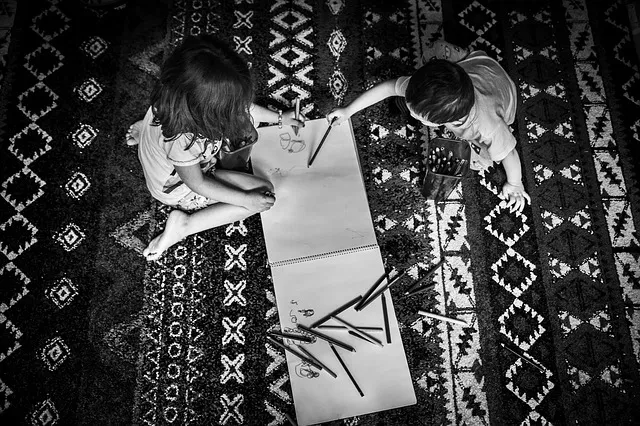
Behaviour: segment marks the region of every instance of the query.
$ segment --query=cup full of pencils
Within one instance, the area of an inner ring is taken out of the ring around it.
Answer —
[[[428,142],[426,168],[427,168],[421,191],[424,197],[437,202],[446,200],[464,176],[468,173],[470,161],[471,149],[468,141],[443,138],[436,138]]]

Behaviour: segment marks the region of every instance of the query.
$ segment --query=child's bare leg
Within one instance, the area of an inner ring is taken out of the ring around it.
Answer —
[[[174,210],[169,215],[163,233],[154,238],[143,252],[143,254],[147,260],[156,260],[170,247],[189,235],[247,218],[253,213],[243,207],[224,203],[217,203],[193,213],[186,213],[180,210]],[[271,183],[256,176],[240,172],[221,170],[216,170],[215,178],[239,189],[247,191],[263,187],[266,191],[274,191]]]
[[[142,127],[142,119],[129,127],[126,134],[126,144],[129,146],[134,146],[139,144]]]
[[[147,247],[143,250],[143,254],[147,260],[157,260],[166,250],[186,237],[194,234],[226,224],[241,220],[251,215],[253,213],[243,207],[221,203],[217,203],[193,213],[186,213],[180,210],[173,210],[169,215],[163,232],[152,240]]]

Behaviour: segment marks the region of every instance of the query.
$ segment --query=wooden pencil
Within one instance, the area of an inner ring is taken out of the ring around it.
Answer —
[[[291,425],[292,426],[298,426],[296,422],[289,414],[285,412],[284,414],[287,419]]]
[[[415,289],[419,287],[421,283],[431,277],[444,262],[445,260],[443,257],[439,262],[430,269],[425,276],[419,279],[408,288],[405,292],[405,294],[409,294],[410,293]]]
[[[356,352],[355,348],[334,338],[320,332],[312,329],[301,324],[297,324],[297,327],[319,338],[344,349],[352,352]]]
[[[423,316],[435,319],[460,325],[467,326],[469,325],[465,321],[453,318],[451,318],[437,314],[429,312],[423,310],[419,310],[418,313]]]
[[[359,306],[370,296],[385,278],[388,279],[388,274],[390,274],[386,271],[385,271],[382,276],[378,278],[370,288],[366,291],[364,295],[361,296],[362,298],[360,302],[355,306],[355,309],[358,310]]]
[[[365,332],[358,329],[346,321],[334,315],[333,314],[332,318],[346,327],[351,331],[359,335],[369,342],[377,345],[383,347],[382,342]]]
[[[336,379],[337,375],[336,373],[335,373],[317,358],[302,346],[298,345],[296,345],[297,348],[307,356],[312,359],[316,362],[329,374]]]
[[[381,296],[381,300],[383,312],[384,325],[387,344],[391,344],[391,337],[389,325],[389,321],[388,314],[386,298],[384,294],[384,292]]]
[[[308,336],[296,333],[290,333],[282,332],[278,330],[269,330],[268,332],[269,334],[293,340],[295,340],[308,343],[312,343],[313,339]]]
[[[286,345],[282,343],[270,336],[266,336],[268,340],[275,345],[294,355],[303,361],[308,363],[313,366],[319,370],[322,370],[322,366],[316,363],[316,362]]]
[[[308,163],[308,167],[310,167],[323,145],[330,132],[337,117],[334,117],[329,124],[329,127],[328,127],[319,144],[318,147],[313,154],[309,162]]]
[[[513,354],[529,363],[544,373],[544,368],[539,365],[528,357],[523,354],[521,354],[505,345],[504,343],[500,342],[500,344],[503,348],[507,350]]]
[[[316,327],[314,328],[322,329],[343,330],[347,330],[347,328],[341,325],[328,325],[324,324]],[[369,331],[374,331],[378,332],[380,331],[384,331],[382,327],[359,326],[358,326],[355,326],[359,329]]]
[[[402,297],[408,297],[416,295],[424,292],[434,288],[435,287],[435,283],[431,283],[431,284],[426,285],[415,289],[410,292],[406,292],[404,296]]]
[[[362,310],[376,299],[385,291],[390,287],[401,279],[408,271],[408,269],[404,269],[406,270],[399,274],[392,280],[383,285],[376,291],[365,301],[360,303],[355,309],[357,312]]]
[[[331,318],[332,315],[336,315],[342,312],[355,304],[360,301],[361,297],[360,295],[347,302],[333,311],[324,316],[312,323],[309,327],[312,328],[316,328]]]
[[[351,373],[342,359],[334,346],[330,344],[330,346],[336,357],[354,385],[359,393],[361,397],[365,397],[363,392],[355,380],[355,379]]]

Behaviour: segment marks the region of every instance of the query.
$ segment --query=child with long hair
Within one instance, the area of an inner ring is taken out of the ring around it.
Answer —
[[[521,211],[530,199],[523,185],[521,163],[516,147],[516,140],[509,126],[514,122],[517,104],[517,91],[514,83],[503,68],[494,60],[481,51],[470,51],[440,40],[430,46],[426,57],[428,61],[412,75],[385,81],[362,93],[347,106],[336,109],[326,116],[329,121],[335,119],[335,124],[339,124],[357,112],[388,97],[397,96],[404,97],[409,114],[426,126],[444,126],[456,136],[472,144],[472,160],[470,165],[473,170],[485,169],[497,162],[503,165],[506,175],[506,181],[503,185],[501,195],[508,200],[507,205],[512,211]]]
[[[142,253],[147,260],[156,260],[170,247],[189,235],[237,221],[271,208],[275,202],[272,183],[246,172],[251,147],[257,140],[258,134],[255,127],[260,123],[276,123],[303,127],[305,122],[295,119],[295,111],[272,111],[253,103],[254,90],[248,66],[237,53],[223,42],[212,36],[188,37],[174,50],[162,66],[159,80],[152,93],[151,104],[144,118],[131,126],[127,134],[127,145],[138,145],[138,156],[142,166],[147,187],[154,198],[166,205],[174,207],[169,215],[163,232],[152,240]]]

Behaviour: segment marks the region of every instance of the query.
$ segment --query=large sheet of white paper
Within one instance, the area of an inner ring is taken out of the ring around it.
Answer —
[[[261,215],[270,263],[326,253],[338,249],[344,249],[377,244],[353,138],[350,121],[333,127],[311,167],[306,166],[328,127],[326,119],[308,121],[297,137],[289,126],[280,129],[276,126],[259,128],[259,142],[253,147],[252,162],[254,173],[272,182],[275,188],[276,202],[272,208]]]
[[[271,181],[275,186],[276,202],[273,208],[261,215],[268,257],[271,265],[280,322],[283,331],[294,331],[297,324],[309,325],[355,297],[364,294],[385,271],[374,232],[350,122],[333,128],[311,167],[306,166],[327,128],[326,120],[309,121],[297,138],[290,128],[267,127],[259,129],[260,141],[253,147],[252,162],[254,173]],[[364,395],[359,393],[326,341],[320,340],[303,346],[336,374],[337,378],[316,369],[287,352],[287,361],[298,423],[302,426],[415,404],[416,399],[390,294],[387,290],[386,297],[391,343],[387,343],[381,297],[359,312],[350,307],[338,316],[356,326],[383,328],[369,333],[384,343],[382,348],[349,334],[345,329],[317,329],[322,332],[354,347],[355,353],[336,348]],[[340,325],[333,318],[324,325]]]

